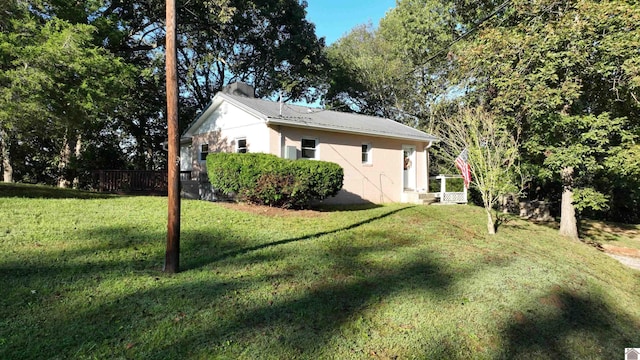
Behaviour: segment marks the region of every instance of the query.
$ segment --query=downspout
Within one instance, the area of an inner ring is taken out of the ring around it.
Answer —
[[[424,149],[426,161],[425,176],[425,185],[426,193],[429,193],[429,178],[430,160],[429,153],[428,149],[432,146],[434,141],[430,140],[428,144],[429,145],[426,145]]]

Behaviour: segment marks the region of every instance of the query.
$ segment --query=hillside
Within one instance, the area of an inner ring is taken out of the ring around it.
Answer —
[[[203,359],[207,358],[284,359],[298,358],[377,359],[436,358],[622,358],[626,347],[640,346],[640,271],[629,269],[591,246],[558,237],[554,228],[513,219],[503,223],[494,237],[485,235],[484,210],[471,206],[426,206],[394,205],[346,210],[292,211],[196,201],[182,201],[181,273],[167,276],[161,272],[166,238],[166,197],[100,197],[39,187],[39,198],[18,197],[31,189],[0,184],[0,359],[79,358]]]

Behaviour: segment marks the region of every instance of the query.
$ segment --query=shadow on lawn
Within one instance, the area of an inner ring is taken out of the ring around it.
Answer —
[[[137,241],[112,239],[124,229],[102,232],[103,240],[110,241],[109,245],[55,253],[30,264],[4,264],[0,269],[3,277],[7,276],[7,299],[24,299],[24,306],[17,312],[6,314],[5,320],[15,324],[33,321],[28,334],[9,328],[0,331],[0,338],[9,342],[0,348],[0,356],[32,358],[46,354],[64,357],[76,354],[92,354],[91,348],[107,345],[111,356],[166,358],[184,357],[195,351],[220,351],[218,346],[226,342],[242,341],[250,345],[253,338],[264,338],[265,331],[277,334],[265,345],[284,348],[286,353],[314,354],[323,348],[341,326],[388,295],[406,288],[421,288],[444,296],[454,277],[446,268],[426,255],[421,259],[392,270],[364,262],[357,258],[371,252],[388,251],[411,245],[414,240],[398,234],[398,244],[368,244],[358,247],[348,243],[341,244],[326,255],[334,259],[334,267],[304,273],[312,279],[299,278],[299,267],[307,266],[305,259],[295,259],[294,267],[266,276],[255,274],[229,279],[209,271],[205,280],[196,280],[188,272],[168,277],[158,277],[156,272],[150,270],[155,260],[147,257],[139,263],[116,257],[112,260],[107,256],[95,258],[96,254],[111,251],[125,251],[133,256],[154,238],[152,233],[138,234]],[[254,250],[269,248],[297,241],[310,240],[324,235],[355,228],[392,215],[404,209],[398,209],[333,230],[256,246],[233,248],[237,243],[229,242],[219,247],[228,249],[221,256],[205,258],[203,264],[225,259],[225,266],[248,269],[257,262],[268,262],[292,255],[286,252],[250,253]],[[135,292],[123,291],[123,296],[100,296],[100,287],[103,281],[119,281],[126,275],[140,279],[146,276],[151,284]],[[206,314],[216,321],[202,323],[197,331],[180,332],[171,330],[202,310],[216,308]],[[277,284],[293,281],[292,285],[309,280],[308,287],[300,289],[301,296],[291,299],[277,295]],[[273,298],[248,301],[247,296],[261,286],[274,286]],[[135,343],[150,333],[168,340],[150,345]],[[232,234],[211,234],[203,242],[219,238],[233,238]],[[83,304],[76,307],[65,305],[68,297]],[[204,234],[187,232],[186,237],[202,238]]]
[[[217,262],[216,266],[200,271],[188,271],[171,276],[159,276],[160,259],[155,255],[135,260],[138,252],[145,251],[150,243],[164,240],[163,233],[146,232],[136,233],[136,229],[125,229],[132,239],[120,239],[123,229],[103,229],[90,235],[111,243],[106,246],[92,247],[64,253],[66,261],[55,262],[63,253],[54,253],[39,263],[4,265],[0,268],[0,276],[10,279],[11,286],[3,289],[25,298],[21,313],[7,314],[0,310],[7,327],[0,329],[0,339],[8,339],[4,345],[0,344],[0,358],[83,357],[172,358],[250,356],[244,347],[265,351],[255,357],[276,357],[280,355],[305,358],[327,357],[326,348],[336,346],[335,341],[349,341],[355,358],[367,358],[374,349],[358,348],[357,336],[371,336],[367,332],[372,325],[366,315],[385,305],[394,294],[417,293],[447,304],[456,300],[456,286],[488,267],[507,267],[510,262],[467,264],[463,269],[450,267],[447,260],[414,248],[416,238],[406,234],[368,233],[372,238],[394,236],[393,241],[372,241],[356,244],[346,241],[337,243],[315,255],[330,260],[330,266],[313,269],[314,259],[296,259],[293,251],[258,251],[356,228],[408,209],[404,208],[385,213],[332,230],[255,245],[254,240],[230,230],[183,232],[185,268],[195,269]],[[593,338],[609,355],[639,341],[615,327],[623,322],[626,330],[635,328],[611,310],[605,301],[597,297],[588,298],[558,289],[547,299],[532,300],[531,308],[540,307],[540,302],[549,308],[547,316],[514,316],[503,332],[505,345],[501,358],[527,357],[531,354],[554,358],[579,357],[567,352],[563,346],[578,330],[580,336]],[[404,354],[416,358],[458,358],[461,350],[452,337],[444,344],[429,344],[424,353]],[[128,276],[136,277],[137,291],[123,289],[120,295],[99,296],[104,281],[120,281]],[[368,261],[369,256],[380,252],[397,253],[404,249],[414,253],[395,267]],[[259,263],[280,260],[285,257],[293,257],[285,268],[273,267],[266,272],[251,270]],[[110,251],[126,251],[130,259],[89,256]],[[245,269],[232,278],[216,272],[225,268]],[[12,327],[27,320],[34,316],[32,326],[17,330]],[[54,285],[57,289],[44,293],[43,284]],[[72,297],[80,306],[70,306],[65,300]],[[207,250],[200,258],[195,257],[201,247]],[[394,358],[393,349],[387,349],[388,358]],[[353,335],[344,338],[345,331],[353,331]],[[30,294],[29,289],[38,289],[38,294]],[[95,348],[109,353],[94,353]],[[415,317],[422,316],[417,307]]]
[[[537,299],[537,303],[529,303],[530,307],[542,306],[547,311],[542,314],[526,314],[522,312],[514,314],[512,321],[505,330],[506,345],[502,357],[511,359],[538,358],[566,359],[573,358],[594,358],[611,359],[621,357],[625,348],[637,344],[640,340],[638,324],[634,323],[622,313],[614,311],[600,296],[579,294],[563,289],[554,289],[545,298]]]
[[[9,184],[0,184],[0,198],[7,197],[32,198],[59,199],[98,199],[113,198],[120,195],[117,195],[102,193],[70,189],[64,189],[43,185],[22,184],[11,183]]]
[[[402,211],[413,208],[415,206],[409,206],[403,208],[397,209],[339,228],[308,235],[275,241],[258,245],[233,249],[224,251],[220,254],[209,257],[200,257],[197,261],[187,260],[185,265],[182,267],[184,271],[195,269],[209,264],[215,262],[229,258],[245,254],[250,252],[300,241],[304,241],[316,239],[323,236],[353,229],[390,216]],[[223,240],[224,236],[220,233],[214,234],[206,234],[200,232],[196,233],[189,233],[185,234],[185,241],[190,244],[189,247],[207,244],[213,241],[218,241]]]

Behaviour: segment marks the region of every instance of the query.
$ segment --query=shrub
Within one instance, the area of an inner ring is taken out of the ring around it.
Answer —
[[[328,162],[312,160],[293,160],[281,159],[274,155],[255,153],[244,154],[226,153],[214,153],[207,156],[207,167],[210,181],[214,189],[226,195],[236,195],[241,200],[254,203],[288,208],[292,207],[299,208],[308,206],[312,200],[320,200],[336,195],[343,185],[343,169],[337,164]]]
[[[321,200],[331,196],[335,196],[343,186],[343,179],[344,175],[342,167],[335,163],[312,160],[298,160],[293,163],[297,175],[308,180],[308,185],[311,197],[315,199]]]

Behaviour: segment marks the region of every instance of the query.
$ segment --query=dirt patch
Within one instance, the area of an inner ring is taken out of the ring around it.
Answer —
[[[219,203],[224,207],[230,209],[254,214],[272,217],[298,217],[311,218],[325,216],[322,212],[314,210],[299,210],[285,209],[274,207],[255,205],[244,203]]]
[[[514,321],[518,324],[521,325],[527,324],[528,320],[524,313],[520,312],[521,311],[516,311],[513,316]]]
[[[554,293],[550,294],[550,295],[540,298],[539,301],[542,304],[553,307],[558,309],[562,309],[564,308],[564,304],[561,298],[558,294]]]
[[[624,247],[620,247],[608,244],[602,244],[601,247],[603,248],[606,253],[623,256],[640,258],[640,250],[638,249],[628,248]]]

